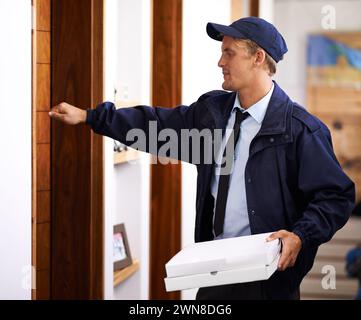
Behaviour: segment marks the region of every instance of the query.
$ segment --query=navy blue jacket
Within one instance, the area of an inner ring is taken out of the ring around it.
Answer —
[[[260,130],[250,144],[249,157],[245,171],[246,191],[250,225],[252,234],[276,231],[282,229],[296,233],[302,241],[302,248],[298,256],[295,266],[282,271],[277,271],[265,283],[269,299],[287,299],[297,295],[301,281],[311,268],[319,245],[330,240],[336,231],[346,223],[354,206],[355,196],[354,184],[342,170],[334,154],[329,130],[321,121],[291,100],[275,82],[275,88]],[[213,91],[203,95],[190,106],[180,106],[174,109],[143,106],[115,110],[114,105],[107,102],[92,110],[87,110],[87,122],[96,133],[108,136],[128,145],[132,144],[124,138],[130,128],[139,128],[148,133],[148,120],[156,121],[158,129],[171,128],[180,133],[181,129],[225,129],[237,94],[223,91]],[[195,236],[195,242],[212,240],[212,220],[214,200],[210,192],[210,186],[213,164],[206,164],[202,162],[198,165]],[[148,142],[143,151],[150,151]]]

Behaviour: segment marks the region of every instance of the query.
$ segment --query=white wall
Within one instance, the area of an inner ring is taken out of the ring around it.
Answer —
[[[182,99],[182,103],[188,105],[195,101],[204,93],[213,90],[222,89],[223,78],[221,70],[217,65],[221,51],[221,42],[216,41],[209,38],[206,32],[206,26],[208,22],[214,22],[229,25],[231,21],[230,0],[183,0],[183,62]],[[194,242],[195,207],[196,193],[196,166],[184,163],[182,165],[182,247]],[[194,299],[197,290],[184,290],[182,293],[182,299]]]
[[[105,233],[106,237],[105,246],[105,298],[118,300],[129,299],[148,299],[149,285],[149,214],[150,192],[150,176],[149,155],[143,154],[141,158],[133,163],[125,163],[117,166],[113,166],[113,140],[104,137],[105,141]],[[105,89],[106,93],[105,100],[114,101],[114,87],[123,92],[127,86],[128,101],[136,101],[140,104],[150,104],[150,69],[151,47],[151,0],[106,0],[106,42],[105,55],[106,59],[105,76]],[[132,257],[140,260],[140,270],[125,282],[113,289],[112,238],[113,224],[125,223]]]
[[[271,23],[273,23],[274,13],[274,0],[260,0],[259,3],[259,17],[260,17],[266,20]]]
[[[300,1],[274,0],[274,23],[284,37],[288,46],[289,52],[285,55],[285,59],[279,63],[277,74],[275,78],[291,98],[305,106],[306,98],[306,56],[307,34],[314,32],[323,32],[327,31],[322,28],[322,20],[324,16],[321,12],[323,6],[328,5],[334,6],[336,13],[336,29],[331,31],[356,31],[361,29],[361,21],[360,17],[361,7],[361,1],[355,0],[350,0],[334,1],[328,0]]]
[[[31,299],[31,157],[32,153],[31,146],[31,1],[25,0],[0,0],[0,40],[3,46],[0,52],[0,108],[1,112],[0,141],[0,215],[1,219],[0,228],[0,299]]]

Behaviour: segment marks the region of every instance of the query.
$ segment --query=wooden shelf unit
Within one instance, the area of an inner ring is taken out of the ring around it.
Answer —
[[[114,274],[114,278],[113,282],[114,286],[115,287],[130,277],[136,272],[139,270],[139,260],[134,260],[132,265],[129,266],[121,270],[115,271]]]
[[[119,152],[114,152],[114,165],[115,165],[131,161],[139,159],[141,156],[141,155],[140,151],[133,149],[129,148],[125,151]]]

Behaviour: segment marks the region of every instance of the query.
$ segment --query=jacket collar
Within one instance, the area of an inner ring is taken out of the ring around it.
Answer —
[[[292,102],[283,90],[279,87],[275,81],[274,82],[275,87],[268,106],[261,128],[257,135],[270,135],[283,134],[290,129],[291,119],[291,110]]]
[[[272,95],[260,130],[256,136],[283,134],[291,132],[291,112],[292,102],[283,90],[279,87],[274,80],[274,90]],[[236,92],[231,92],[231,93],[209,98],[205,100],[205,104],[209,111],[217,128],[225,128],[236,98]],[[202,124],[209,126],[209,122],[211,119],[205,115],[205,117],[201,119]],[[292,135],[288,134],[289,138]]]

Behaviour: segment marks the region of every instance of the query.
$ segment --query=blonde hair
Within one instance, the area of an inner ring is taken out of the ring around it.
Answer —
[[[272,77],[276,72],[277,68],[277,64],[273,58],[263,49],[256,43],[254,41],[247,39],[243,40],[239,39],[236,39],[236,43],[238,46],[243,43],[246,44],[247,52],[248,50],[249,55],[254,55],[259,50],[264,50],[265,52],[265,63],[268,69],[268,75]]]

